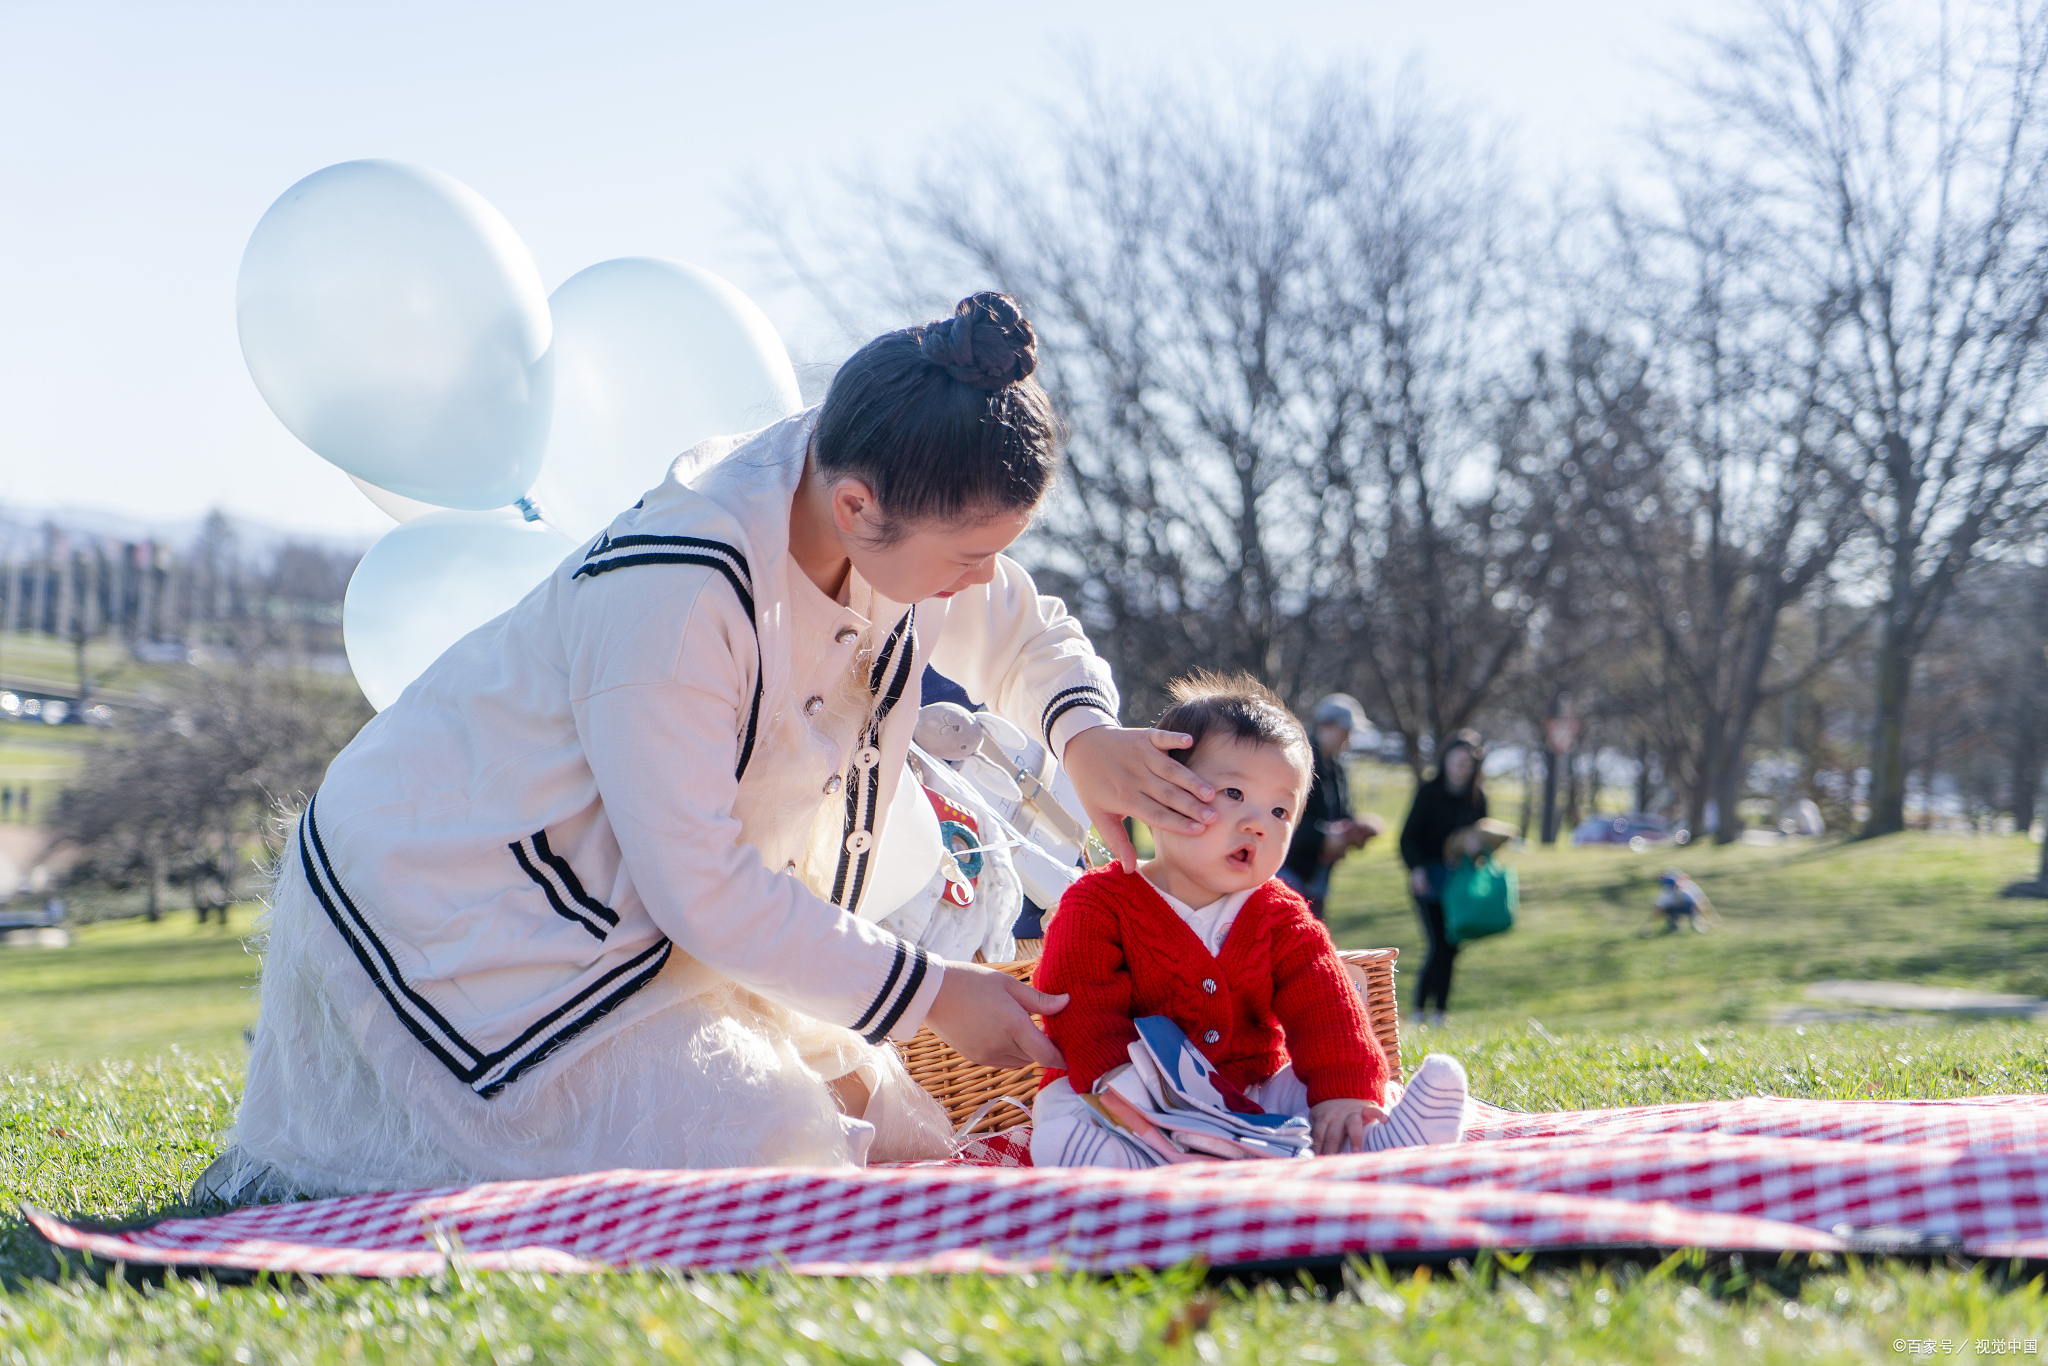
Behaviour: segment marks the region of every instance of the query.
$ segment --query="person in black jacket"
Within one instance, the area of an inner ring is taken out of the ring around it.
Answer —
[[[1305,898],[1318,921],[1325,918],[1325,901],[1334,864],[1384,831],[1385,821],[1375,814],[1354,815],[1344,758],[1354,732],[1367,726],[1361,706],[1346,694],[1332,694],[1319,701],[1312,715],[1315,750],[1312,782],[1279,876],[1283,882]]]
[[[1448,872],[1444,851],[1448,836],[1477,822],[1488,814],[1482,776],[1484,753],[1476,733],[1461,730],[1443,747],[1437,773],[1419,787],[1400,837],[1400,855],[1410,871],[1410,884],[1430,947],[1411,1012],[1418,1023],[1440,1024],[1447,1010],[1456,946],[1447,939],[1441,898]]]

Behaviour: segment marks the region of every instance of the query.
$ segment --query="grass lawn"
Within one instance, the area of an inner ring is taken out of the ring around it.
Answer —
[[[77,657],[71,642],[36,632],[0,632],[0,687],[74,695],[78,686]],[[88,642],[86,656],[87,676],[95,692],[130,693],[162,674],[165,666],[138,662],[118,639],[102,636]]]
[[[1341,1284],[1206,1285],[1188,1270],[1158,1277],[940,1277],[845,1281],[768,1277],[451,1275],[428,1282],[221,1286],[202,1280],[136,1290],[92,1273],[63,1275],[17,1219],[0,1212],[0,1361],[519,1361],[1488,1362],[1865,1361],[1908,1357],[1895,1341],[1949,1339],[1952,1352],[2012,1339],[2048,1347],[2048,1303],[2030,1269],[1798,1261],[1759,1266],[1683,1254],[1661,1265],[1498,1262],[1411,1271],[1362,1268]],[[1820,977],[1881,976],[2038,992],[2048,983],[2043,904],[1998,901],[1997,887],[2030,873],[2037,852],[2026,841],[1907,836],[1875,844],[1681,851],[1676,860],[1706,887],[1726,921],[1722,933],[1639,939],[1660,856],[1573,850],[1521,855],[1525,909],[1513,935],[1472,946],[1460,962],[1452,1026],[1408,1038],[1408,1063],[1441,1048],[1464,1058],[1480,1096],[1522,1109],[1652,1103],[1756,1094],[1854,1098],[1982,1094],[2048,1088],[2048,1036],[2019,1023],[1769,1026],[1769,1011]],[[237,1094],[249,961],[231,939],[181,914],[162,923],[89,926],[72,950],[0,952],[0,1200],[117,1220],[167,1210],[216,1148]],[[1389,852],[1379,848],[1341,872],[1332,917],[1343,943],[1400,945],[1410,979],[1419,970],[1420,936]]]
[[[6,820],[21,823],[20,795],[25,789],[33,792],[31,812],[38,820],[54,815],[63,786],[75,775],[87,747],[104,742],[107,732],[98,727],[74,725],[52,726],[0,716],[0,785],[14,789],[16,794],[5,814]]]
[[[1909,834],[1867,843],[1830,841],[1771,847],[1698,845],[1636,854],[1618,846],[1509,853],[1521,881],[1523,904],[1513,933],[1466,946],[1457,960],[1451,1015],[1462,1024],[1523,1023],[1533,1015],[1548,1028],[1765,1022],[1775,1007],[1796,1002],[1807,983],[1833,978],[1882,978],[2048,996],[2048,902],[1999,899],[1999,888],[2033,876],[2040,850],[2023,838]],[[1405,991],[1419,978],[1426,944],[1393,849],[1376,843],[1340,867],[1330,899],[1331,929],[1342,947],[1399,946]],[[1651,925],[1656,877],[1668,866],[1679,866],[1705,889],[1724,922],[1718,933],[1637,936]]]
[[[153,925],[139,918],[94,923],[75,928],[68,949],[19,948],[0,950],[0,1069],[17,1069],[55,1061],[83,1064],[149,1059],[172,1051],[229,1054],[241,1046],[242,1030],[255,1022],[257,961],[240,937],[253,929],[257,904],[234,906],[227,931],[214,920],[201,928],[190,910],[175,911]]]

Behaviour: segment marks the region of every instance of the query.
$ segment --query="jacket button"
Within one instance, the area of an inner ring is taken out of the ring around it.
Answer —
[[[1206,1032],[1204,1036],[1204,1042],[1214,1045],[1220,1041],[1220,1035],[1218,1031],[1212,1029]]]
[[[859,636],[859,631],[851,627],[844,627],[835,633],[835,641],[842,646],[850,644],[857,640]]]
[[[864,831],[856,831],[846,837],[845,847],[848,852],[855,855],[865,854],[873,845],[874,840],[871,833]]]
[[[879,749],[873,746],[863,746],[853,755],[853,762],[859,769],[866,770],[874,768],[880,761],[881,756]]]
[[[820,696],[812,696],[803,705],[804,715],[814,717],[820,713],[824,706],[824,699]]]
[[[1204,979],[1201,985],[1204,991],[1212,994],[1216,992],[1218,988],[1215,979]]]
[[[826,795],[836,794],[841,789],[842,783],[841,776],[834,774],[824,784],[823,790]]]

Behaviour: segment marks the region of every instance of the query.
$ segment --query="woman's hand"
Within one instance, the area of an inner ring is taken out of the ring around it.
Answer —
[[[1051,1016],[1066,1007],[1069,996],[1044,994],[1006,974],[977,964],[947,961],[938,993],[925,1022],[935,1033],[971,1061],[988,1066],[1019,1067],[1035,1063],[1052,1068],[1064,1068],[1064,1058],[1058,1049],[1030,1018],[1032,1013]]]
[[[1208,803],[1214,800],[1214,788],[1168,755],[1168,751],[1190,747],[1192,738],[1183,733],[1100,725],[1076,734],[1068,741],[1061,762],[1098,833],[1128,874],[1136,872],[1137,856],[1121,819],[1132,816],[1157,829],[1174,829],[1190,835],[1201,834],[1219,815]]]
[[[1417,898],[1426,898],[1429,893],[1429,880],[1425,868],[1418,867],[1411,870],[1410,881],[1411,890]]]
[[[1380,1107],[1360,1099],[1338,1098],[1318,1103],[1310,1108],[1311,1133],[1314,1152],[1319,1156],[1363,1151],[1364,1130],[1367,1125],[1383,1122],[1387,1113]]]

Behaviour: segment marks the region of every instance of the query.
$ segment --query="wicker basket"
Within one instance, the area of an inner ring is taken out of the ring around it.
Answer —
[[[996,1097],[1009,1096],[1028,1108],[1038,1089],[1040,1069],[1035,1065],[1012,1069],[973,1064],[925,1027],[906,1045],[898,1045],[910,1075],[944,1106],[954,1126],[963,1124]],[[1395,1081],[1402,1078],[1398,1013],[1393,980],[1399,949],[1339,951],[1347,971],[1363,996],[1371,1026],[1385,1053]],[[1023,1117],[1015,1106],[996,1105],[974,1125],[973,1132],[988,1132],[1015,1126]],[[992,966],[1028,983],[1035,958]]]

